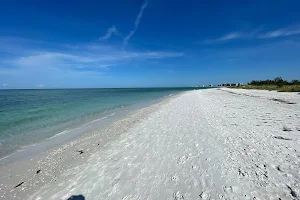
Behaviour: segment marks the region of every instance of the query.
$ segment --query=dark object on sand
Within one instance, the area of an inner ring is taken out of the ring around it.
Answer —
[[[278,139],[287,140],[291,140],[293,139],[287,138],[285,138],[281,136],[274,136],[274,138]]]
[[[291,131],[293,130],[285,126],[283,126],[283,131]]]
[[[20,186],[24,183],[24,181],[20,183],[13,188],[16,188]]]
[[[42,170],[38,170],[37,169],[36,174],[39,174],[41,171]]]
[[[84,153],[83,150],[78,150],[77,152],[81,153],[80,154]]]
[[[288,189],[290,190],[290,194],[294,197],[297,198],[297,194],[296,193],[291,187],[287,185]]]
[[[68,200],[85,200],[85,197],[82,195],[74,195],[70,197],[69,196]]]
[[[283,103],[288,104],[296,104],[296,103],[283,100],[282,99],[272,98],[271,100]]]

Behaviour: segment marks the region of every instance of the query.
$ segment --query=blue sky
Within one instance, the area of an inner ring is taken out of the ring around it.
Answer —
[[[41,0],[33,1],[1,1],[0,16],[0,88],[62,88],[85,87],[149,87],[172,86],[187,86],[228,82],[246,82],[253,79],[269,79],[279,76],[289,80],[300,78],[300,0],[290,1],[211,1],[189,0],[182,1],[154,0],[145,1],[141,0],[77,1],[45,1]]]

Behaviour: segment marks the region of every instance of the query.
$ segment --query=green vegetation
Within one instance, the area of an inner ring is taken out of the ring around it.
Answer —
[[[254,80],[249,83],[249,85],[257,86],[264,85],[274,85],[278,86],[289,85],[300,85],[300,81],[298,80],[293,80],[290,82],[287,81],[282,79],[281,77],[277,77],[273,80],[268,80],[270,79],[264,80]]]
[[[280,92],[300,92],[300,81],[298,80],[293,80],[289,82],[285,80],[284,80],[280,77],[278,77],[273,80],[255,80],[251,81],[248,85],[232,86],[229,87],[231,88],[235,88],[250,89],[269,90],[276,90]]]

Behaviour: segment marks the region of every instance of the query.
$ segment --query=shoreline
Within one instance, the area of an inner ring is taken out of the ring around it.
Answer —
[[[117,121],[139,110],[165,100],[167,98],[173,96],[173,94],[165,96],[156,99],[142,102],[132,105],[123,109],[115,110],[111,110],[107,113],[105,112],[98,118],[88,122],[79,126],[72,127],[71,129],[67,129],[56,134],[48,138],[46,138],[36,143],[31,144],[19,147],[20,148],[15,150],[15,151],[0,158],[0,166],[12,163],[19,160],[39,154],[69,142],[89,133],[105,127],[116,121]],[[176,95],[186,91],[181,92],[174,94]]]
[[[85,132],[85,130],[80,130],[80,126],[83,129],[93,129],[90,122],[95,121],[112,113],[116,113],[139,109],[156,102],[162,99],[171,93],[175,94],[179,92],[188,90],[191,88],[163,88],[137,89],[112,89],[64,90],[12,91],[4,91],[0,93],[2,98],[0,104],[2,117],[0,121],[1,132],[0,136],[0,158],[6,157],[11,154],[27,146],[37,144],[55,135],[66,131],[70,133],[66,135],[81,135],[77,132]],[[21,98],[14,98],[15,95],[19,95]],[[67,141],[67,139],[62,138],[62,140]]]
[[[300,166],[300,96],[297,94],[263,91],[218,88],[207,90],[196,90],[180,93],[155,104],[139,110],[123,118],[100,130],[96,131],[62,146],[23,161],[0,168],[2,199],[61,199],[66,200],[73,195],[82,195],[87,199],[198,199],[265,199],[297,199],[300,195],[300,178],[299,174]]]
[[[132,110],[128,110],[110,121],[96,127],[91,131],[86,132],[73,138],[54,145],[43,150],[44,144],[47,144],[48,140],[43,141],[37,144],[32,145],[33,149],[26,149],[30,152],[23,151],[26,155],[22,158],[22,152],[15,152],[20,155],[15,158],[20,158],[20,160],[9,160],[5,164],[1,159],[0,172],[1,181],[0,182],[1,190],[9,191],[8,196],[4,195],[6,199],[19,199],[28,198],[28,194],[23,194],[17,193],[17,196],[13,196],[12,192],[18,184],[25,185],[25,181],[26,179],[26,184],[29,188],[27,192],[31,193],[49,182],[56,181],[55,177],[59,176],[69,168],[76,167],[86,160],[94,153],[100,149],[106,148],[109,142],[114,140],[123,133],[122,130],[115,130],[121,127],[126,130],[137,122],[141,116],[146,116],[171,99],[183,94],[187,91],[183,91],[173,95],[173,94],[151,102],[145,102]],[[35,152],[37,146],[39,152]],[[52,139],[59,139],[59,137],[55,137]]]

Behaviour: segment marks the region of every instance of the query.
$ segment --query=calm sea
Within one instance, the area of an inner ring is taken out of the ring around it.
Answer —
[[[144,89],[68,89],[22,90],[0,90],[0,158],[12,153],[17,150],[25,146],[31,145],[60,134],[68,134],[69,130],[77,129],[86,125],[106,118],[113,117],[115,114],[124,110],[128,110],[144,105],[148,105],[166,97],[192,88],[146,88]]]

